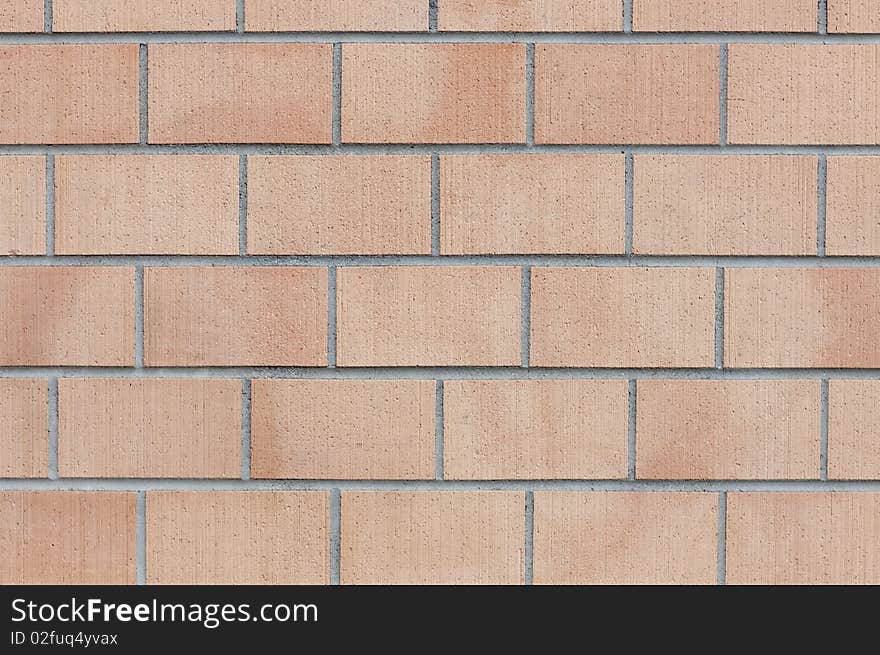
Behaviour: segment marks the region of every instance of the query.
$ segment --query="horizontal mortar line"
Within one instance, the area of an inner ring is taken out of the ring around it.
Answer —
[[[472,367],[464,366],[442,367],[293,367],[169,367],[135,368],[64,366],[52,367],[42,366],[0,367],[0,378],[225,378],[276,379],[352,379],[356,380],[387,379],[441,380],[486,380],[595,379],[599,380],[616,379],[624,380],[635,379],[718,380],[860,379],[869,380],[880,379],[880,368],[851,369],[803,368],[636,368],[537,367],[522,368],[518,365],[507,367]]]

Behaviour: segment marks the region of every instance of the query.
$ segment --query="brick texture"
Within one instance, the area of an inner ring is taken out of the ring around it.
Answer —
[[[48,417],[47,396],[48,384],[45,380],[33,379],[0,379],[0,478],[46,478],[48,471]]]
[[[0,255],[29,255],[44,254],[46,247],[46,213],[45,209],[46,189],[45,171],[46,165],[44,157],[28,156],[0,156],[0,205],[3,209],[0,224]]]
[[[189,0],[182,2],[175,0],[151,0],[148,4],[137,0],[53,0],[53,30],[59,32],[130,32],[153,31],[234,31],[236,18],[235,0]]]
[[[0,0],[0,32],[42,32],[44,27],[44,0]]]
[[[880,380],[830,380],[829,385],[828,437],[828,478],[833,479],[880,479]]]
[[[833,33],[880,33],[880,14],[874,0],[828,0],[828,32]]]
[[[469,0],[441,0],[438,4],[438,26],[441,31],[486,31],[567,32],[620,31],[622,27],[622,12],[620,3],[616,0],[552,0],[484,0],[480,2]]]
[[[346,492],[341,495],[341,562],[340,579],[343,584],[521,584],[524,580],[524,544],[525,498],[522,492]]]
[[[817,3],[813,0],[633,0],[633,31],[660,32],[714,31],[726,32],[749,31],[785,32],[817,32]]]
[[[249,31],[426,31],[428,26],[428,5],[421,0],[359,0],[355,2],[327,2],[323,0],[299,0],[292,2],[285,0],[248,0],[245,4],[245,27]]]
[[[826,255],[847,255],[880,256],[880,157],[829,157],[827,161],[827,200]]]

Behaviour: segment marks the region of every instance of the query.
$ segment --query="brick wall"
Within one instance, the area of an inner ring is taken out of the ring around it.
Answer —
[[[0,527],[0,583],[880,583],[880,201],[880,8],[871,0],[485,0],[361,0],[354,2],[255,0],[0,0]]]

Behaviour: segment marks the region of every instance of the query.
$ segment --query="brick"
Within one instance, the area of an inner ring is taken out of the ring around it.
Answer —
[[[820,435],[819,382],[803,380],[641,380],[637,382],[636,477],[646,479],[716,480],[721,479],[819,479]]]
[[[44,0],[0,0],[0,32],[42,32],[44,28]]]
[[[149,49],[149,142],[156,143],[330,143],[332,118],[332,45],[307,43],[189,43],[185,44],[150,44]]]
[[[36,156],[1,156],[0,161],[0,205],[3,209],[0,224],[0,254],[17,255],[30,255],[45,254],[46,238],[46,222],[45,209],[46,199],[45,158]]]
[[[880,157],[835,156],[827,158],[826,255],[850,255],[873,256],[880,255]]]
[[[374,255],[407,254],[431,254],[431,171],[430,156],[250,156],[248,160],[248,252],[252,254],[351,254]]]
[[[627,381],[621,380],[447,380],[444,385],[444,478],[451,479],[601,479],[623,478],[627,477]]]
[[[254,380],[252,387],[252,476],[256,478],[346,479],[434,479],[435,405],[435,382],[430,380]]]
[[[168,31],[233,31],[236,26],[236,11],[235,0],[190,0],[183,2],[176,0],[152,0],[148,3],[137,0],[53,0],[53,32],[135,32]]]
[[[716,578],[718,494],[702,493],[628,492],[536,492],[534,496],[534,584],[713,584]]]
[[[346,267],[338,269],[337,364],[343,366],[507,366],[520,365],[521,273],[516,267],[458,267],[446,266],[408,267]]]
[[[0,584],[42,584],[63,585],[100,584],[131,585],[135,583],[135,494],[115,492],[41,491],[0,491],[0,550],[5,554],[0,560]]]
[[[535,142],[541,143],[648,144],[700,144],[717,143],[719,139],[719,47],[712,45],[646,45],[538,44],[535,50]]]
[[[727,521],[727,583],[733,584],[880,584],[880,563],[876,556],[880,546],[880,494],[868,493],[729,493],[728,498]]]
[[[5,317],[0,323],[0,366],[130,366],[134,364],[134,269],[126,267],[6,267],[0,268],[0,314]]]
[[[361,43],[342,46],[342,100],[341,119],[342,141],[358,143],[524,143],[526,123],[525,45],[512,43],[420,44],[389,44]]]
[[[724,32],[817,32],[817,3],[813,0],[633,0],[633,31],[660,32],[715,31]]]
[[[57,254],[175,254],[230,255],[239,253],[239,207],[238,158],[234,156],[197,156],[88,155],[56,157],[55,244]]]
[[[880,380],[830,380],[829,385],[828,436],[828,479],[880,479]]]
[[[327,492],[257,491],[229,492],[148,492],[146,502],[147,584],[222,584],[231,585],[254,584],[327,584],[329,580],[329,498]]]
[[[619,0],[556,0],[552,2],[537,0],[486,0],[479,2],[468,0],[442,0],[438,5],[438,26],[441,31],[480,31],[575,32],[618,31],[622,30],[622,11]]]
[[[442,254],[591,253],[624,254],[624,157],[620,155],[562,155],[465,155],[441,157],[441,250]]]
[[[0,87],[6,90],[0,103],[0,143],[19,144],[137,143],[139,138],[138,91],[138,44],[75,44],[71,45],[0,45]]]
[[[523,584],[525,572],[525,495],[521,492],[344,492],[341,501],[341,583],[349,584]]]
[[[46,379],[0,379],[0,478],[46,478],[48,471],[48,418],[47,397],[48,383]]]
[[[242,393],[240,381],[210,379],[63,379],[59,380],[58,464],[60,477],[111,478],[239,478],[241,473],[241,427]]]
[[[711,269],[659,267],[651,268],[536,268],[532,269],[531,296],[531,365],[545,367],[702,367],[714,364],[714,273]]]
[[[813,156],[660,156],[635,156],[634,165],[634,225],[633,252],[640,254],[673,255],[815,255],[817,251],[817,158]]]
[[[875,0],[828,0],[828,33],[880,33],[880,15]]]
[[[874,368],[880,366],[880,350],[876,345],[880,339],[880,269],[727,269],[725,285],[725,333],[724,364],[733,367],[832,368]]]
[[[356,32],[373,31],[393,32],[398,31],[428,31],[428,5],[422,0],[359,0],[355,2],[328,2],[321,0],[298,0],[294,3],[283,0],[247,0],[245,7],[245,28],[249,31],[352,31]]]
[[[319,267],[250,267],[203,267],[146,268],[144,274],[145,362],[147,366],[325,366],[327,361],[327,270]]]
[[[728,138],[731,143],[801,145],[806,144],[880,144],[880,123],[876,119],[880,106],[880,46],[867,44],[853,45],[780,45],[732,44],[729,49]]]

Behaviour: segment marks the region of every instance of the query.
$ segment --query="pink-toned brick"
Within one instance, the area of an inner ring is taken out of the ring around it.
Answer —
[[[53,0],[53,32],[142,32],[165,31],[233,31],[236,25],[236,0],[151,0],[147,3],[140,0]]]
[[[46,181],[45,177],[46,163],[44,157],[30,156],[1,156],[0,161],[0,204],[2,215],[0,222],[0,255],[29,255],[44,254],[46,246]]]
[[[22,32],[31,33],[44,31],[44,0],[0,0],[0,32]]]
[[[249,31],[348,31],[352,32],[373,31],[393,32],[398,31],[428,31],[428,4],[420,0],[364,0],[341,2],[321,0],[248,0],[245,4],[245,28]]]
[[[880,256],[880,156],[834,156],[827,159],[826,254],[842,256]]]
[[[438,26],[441,31],[485,31],[568,32],[620,31],[622,27],[622,10],[619,0],[497,0],[441,0],[438,4]]]
[[[46,478],[48,473],[48,381],[44,379],[11,379],[0,379],[0,478]]]
[[[875,0],[828,0],[828,33],[880,33],[880,12]]]
[[[718,32],[817,32],[817,2],[813,0],[633,0],[633,30],[649,32],[686,32],[691,31]]]
[[[829,380],[828,436],[828,479],[880,479],[880,380]]]

